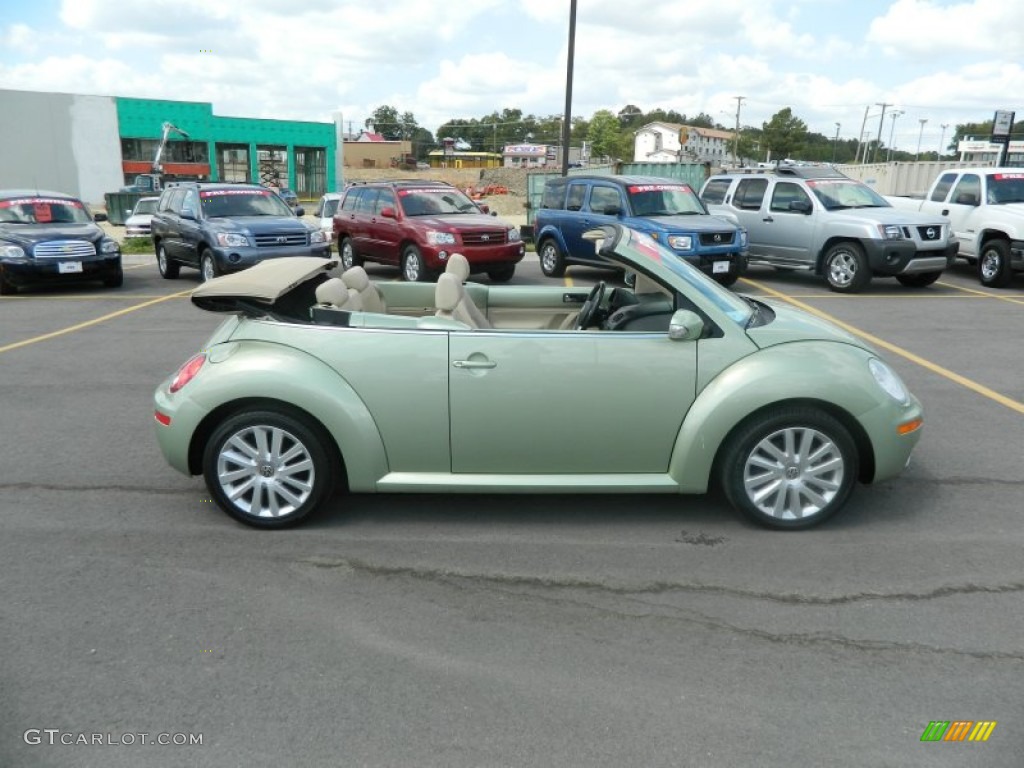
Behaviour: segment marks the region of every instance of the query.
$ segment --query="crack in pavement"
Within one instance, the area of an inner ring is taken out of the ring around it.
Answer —
[[[159,488],[111,484],[112,485],[64,485],[37,483],[22,482],[20,483],[0,483],[0,491],[35,490],[66,492],[105,492],[109,491],[168,495],[187,494],[196,494],[195,489],[191,488],[174,489],[170,488]]]

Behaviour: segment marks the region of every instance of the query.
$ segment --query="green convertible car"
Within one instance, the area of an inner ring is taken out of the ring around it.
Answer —
[[[162,451],[175,470],[203,476],[216,503],[231,516],[254,527],[273,528],[294,524],[325,503],[343,511],[333,492],[703,493],[716,481],[734,506],[765,526],[794,530],[820,522],[842,508],[857,481],[868,483],[893,477],[904,469],[920,436],[923,410],[892,369],[856,337],[788,305],[739,296],[725,289],[644,234],[615,224],[587,233],[603,260],[638,277],[633,288],[465,284],[469,265],[455,253],[436,284],[370,281],[361,266],[331,278],[338,261],[303,257],[267,261],[243,272],[211,280],[193,291],[192,301],[202,309],[230,313],[205,346],[155,392],[156,431]]]

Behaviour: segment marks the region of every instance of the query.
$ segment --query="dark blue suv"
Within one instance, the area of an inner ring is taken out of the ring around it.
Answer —
[[[641,176],[580,176],[552,178],[545,185],[543,202],[535,217],[534,228],[538,254],[544,275],[560,278],[569,264],[601,266],[592,241],[583,238],[584,232],[609,223],[617,222],[647,234],[724,285],[732,285],[746,268],[747,242],[746,231],[728,218],[711,215],[693,189],[685,182],[664,178]]]

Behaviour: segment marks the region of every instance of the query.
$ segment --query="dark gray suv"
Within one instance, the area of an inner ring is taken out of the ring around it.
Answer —
[[[150,225],[161,276],[170,279],[178,277],[180,266],[199,268],[204,281],[227,272],[239,271],[267,259],[294,256],[311,256],[327,258],[330,254],[330,237],[314,225],[297,218],[305,213],[300,207],[294,211],[272,190],[257,185],[199,182],[184,182],[165,187]]]

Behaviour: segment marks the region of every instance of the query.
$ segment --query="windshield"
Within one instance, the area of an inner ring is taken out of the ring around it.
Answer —
[[[754,311],[750,305],[739,296],[719,284],[686,261],[680,258],[670,249],[660,244],[645,234],[623,227],[621,236],[615,246],[615,251],[629,261],[640,265],[653,261],[668,269],[681,278],[692,288],[732,320],[742,327],[746,327]]]
[[[892,207],[887,201],[871,188],[866,185],[851,179],[819,179],[807,181],[807,185],[827,210],[835,210],[870,207]]]
[[[292,211],[278,195],[269,190],[253,189],[213,189],[200,192],[203,215],[207,218],[249,216],[269,216],[290,217],[294,215]]]
[[[997,173],[990,176],[988,182],[988,203],[995,204],[1018,203],[1024,202],[1024,172],[1019,173]]]
[[[148,214],[154,214],[157,208],[158,198],[153,198],[151,199],[144,199],[139,201],[133,210],[133,215]]]
[[[0,200],[0,223],[27,224],[51,224],[90,223],[92,218],[82,202],[71,199],[40,196],[23,197]]]
[[[708,213],[699,198],[689,185],[677,183],[667,183],[663,184],[652,184],[632,185],[627,188],[633,215],[644,216],[699,215]]]
[[[478,214],[482,211],[471,199],[453,187],[428,187],[412,189],[398,189],[397,194],[402,208],[406,216],[429,216],[468,213]]]

